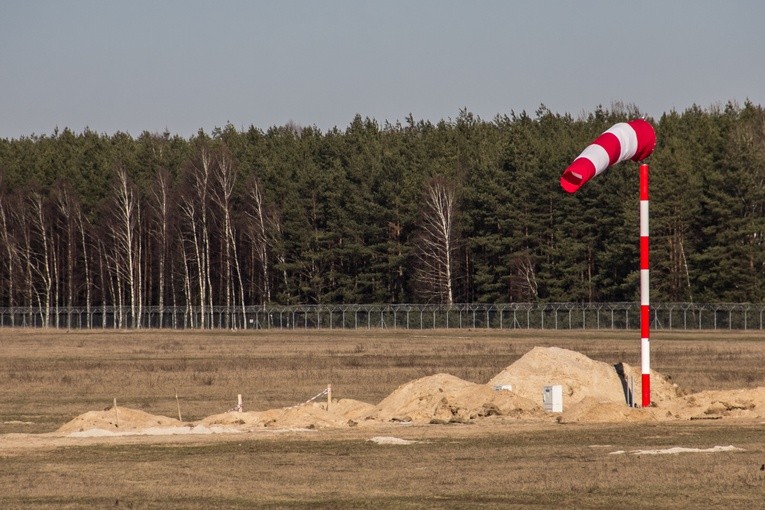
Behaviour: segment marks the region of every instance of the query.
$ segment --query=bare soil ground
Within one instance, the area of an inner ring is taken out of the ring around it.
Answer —
[[[632,409],[625,405],[625,379],[618,377],[615,364],[639,383],[639,341],[632,332],[596,331],[398,331],[378,330],[281,332],[80,332],[3,330],[0,352],[0,498],[2,507],[253,507],[473,507],[520,508],[552,506],[666,508],[712,508],[733,502],[758,507],[765,481],[765,374],[762,370],[765,337],[752,333],[658,333],[653,340],[652,408]],[[541,409],[541,387],[546,383],[564,385],[564,414],[547,413]],[[239,394],[244,395],[244,412],[228,412]],[[331,383],[333,401],[323,395],[309,402]],[[494,389],[499,385],[512,385],[512,391]]]

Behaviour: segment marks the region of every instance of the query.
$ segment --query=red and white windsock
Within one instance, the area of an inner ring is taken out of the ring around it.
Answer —
[[[629,122],[617,123],[601,135],[578,156],[574,161],[564,172],[561,178],[561,185],[566,192],[574,193],[585,183],[593,177],[603,172],[610,166],[629,159],[638,162],[648,157],[653,151],[656,144],[656,138],[654,130],[650,123],[640,118]]]

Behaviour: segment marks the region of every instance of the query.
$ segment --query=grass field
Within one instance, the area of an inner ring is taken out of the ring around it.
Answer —
[[[230,409],[242,393],[246,410],[262,410],[301,403],[331,383],[335,398],[352,398],[376,404],[402,383],[441,371],[482,384],[535,346],[557,346],[579,351],[596,360],[640,364],[640,342],[635,331],[421,331],[381,330],[283,332],[154,331],[130,332],[23,330],[1,330],[0,349],[0,477],[0,507],[65,508],[96,507],[159,508],[262,507],[287,508],[625,508],[760,508],[765,490],[765,424],[725,420],[650,424],[592,425],[519,422],[466,425],[387,426],[380,430],[354,429],[232,435],[71,439],[43,436],[85,411],[104,409],[116,398],[119,405],[176,418],[179,404],[185,421],[195,420]],[[652,340],[652,367],[690,391],[765,386],[765,337],[760,333],[657,332]],[[673,455],[633,455],[631,451],[673,447],[707,448],[732,444],[740,451]],[[373,444],[369,440],[374,434],[418,441],[406,446]]]

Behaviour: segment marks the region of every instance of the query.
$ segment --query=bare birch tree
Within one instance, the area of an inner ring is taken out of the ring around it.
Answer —
[[[37,300],[44,327],[50,326],[50,317],[52,301],[53,279],[53,270],[51,262],[51,243],[48,222],[46,217],[43,197],[39,193],[35,192],[30,195],[30,221],[38,236],[39,250],[36,254],[31,248],[31,239],[27,238],[27,258],[30,270],[30,277],[33,281],[30,286],[34,288],[34,278],[32,270],[42,284],[42,290],[36,290]]]
[[[201,314],[199,327],[203,329],[213,324],[208,319],[207,312],[212,313],[213,295],[211,282],[210,239],[210,227],[208,219],[209,191],[213,160],[208,149],[204,148],[200,152],[199,161],[191,167],[191,190],[181,198],[180,210],[187,227],[187,233],[191,238],[194,259],[197,271],[198,297]],[[181,242],[190,240],[185,238]]]
[[[244,290],[240,266],[237,253],[236,239],[232,219],[232,197],[237,176],[237,171],[230,158],[224,153],[219,157],[214,177],[216,185],[213,189],[213,197],[223,215],[224,229],[223,227],[225,296],[226,306],[226,328],[236,327],[231,321],[233,306],[235,287],[233,283],[232,265],[237,277],[239,292],[239,300],[242,307],[243,320],[246,325],[246,310],[244,300]]]
[[[452,305],[454,301],[454,266],[456,246],[455,218],[456,212],[456,191],[454,186],[441,176],[426,180],[423,197],[420,228],[416,252],[418,261],[417,278],[422,294],[429,301],[436,300],[441,303]]]
[[[154,211],[154,236],[158,245],[158,303],[160,319],[160,325],[161,327],[165,312],[166,276],[166,267],[169,238],[170,204],[169,197],[170,177],[168,172],[164,171],[159,171],[156,176],[154,185],[151,190],[152,203]]]
[[[529,252],[523,252],[511,260],[510,264],[511,268],[511,272],[509,281],[510,289],[510,296],[512,300],[527,301],[535,301],[538,297],[538,290],[539,286],[536,274],[536,266]]]
[[[92,319],[92,306],[93,300],[92,296],[93,284],[93,280],[88,244],[86,240],[87,234],[86,220],[83,216],[82,209],[79,204],[75,211],[75,219],[79,230],[84,270],[85,300],[87,327],[89,329],[93,328]]]
[[[281,220],[274,207],[266,204],[262,183],[258,178],[254,176],[247,185],[247,197],[249,198],[250,208],[246,213],[249,220],[248,236],[255,252],[256,257],[260,265],[260,274],[262,282],[261,304],[264,308],[272,300],[271,277],[271,253],[275,252],[275,256],[280,263],[284,263],[284,256],[278,248],[281,237]],[[286,285],[286,271],[284,277]]]
[[[33,316],[32,312],[34,289],[34,280],[32,266],[31,229],[28,219],[28,211],[23,203],[15,215],[17,219],[16,223],[19,225],[23,242],[20,253],[22,257],[23,266],[23,301],[28,310],[27,319],[31,324]]]
[[[15,273],[19,256],[17,244],[15,239],[12,235],[9,226],[9,215],[6,211],[9,207],[4,196],[0,194],[0,241],[2,244],[6,262],[3,266],[7,272],[7,284],[8,306],[10,310],[10,325],[15,327]]]
[[[190,256],[187,253],[186,244],[183,238],[183,233],[179,230],[178,234],[181,239],[179,244],[182,254],[181,261],[183,266],[184,274],[183,286],[186,306],[186,311],[184,315],[184,327],[196,327],[195,315],[193,311],[193,307],[194,295],[192,291],[192,282],[191,273],[189,267]]]
[[[77,227],[77,206],[76,201],[71,192],[66,186],[61,186],[56,193],[56,204],[58,212],[58,217],[62,224],[65,236],[65,244],[64,248],[66,253],[65,262],[66,268],[65,275],[66,281],[65,288],[66,318],[67,329],[71,329],[72,325],[72,312],[74,304],[74,293],[75,277],[74,273],[75,265],[75,251],[77,247],[75,240],[75,230]]]
[[[189,267],[189,258],[192,257],[196,268],[197,290],[197,296],[201,314],[199,327],[206,328],[206,307],[207,303],[206,266],[203,249],[200,242],[199,225],[197,207],[193,197],[185,196],[180,207],[181,212],[189,228],[188,233],[181,233],[180,245],[183,251],[183,260],[185,275],[185,285],[187,297],[187,304],[190,312],[195,300],[192,294],[191,282],[192,276]],[[186,242],[191,243],[192,255],[186,255]]]
[[[140,264],[139,265],[140,249],[138,230],[140,209],[136,195],[129,181],[125,168],[119,167],[117,172],[116,195],[116,223],[112,233],[114,241],[114,261],[117,278],[118,293],[121,293],[122,282],[125,282],[131,315],[131,327],[140,327],[139,313]]]
[[[107,274],[109,270],[106,259],[106,249],[104,245],[103,239],[99,237],[97,240],[98,251],[98,273],[100,282],[101,296],[101,306],[102,328],[106,328],[107,322],[107,316],[106,309],[108,301],[107,290],[112,290],[112,304],[114,301],[114,294],[112,284],[112,279],[108,277],[108,286],[107,283]]]

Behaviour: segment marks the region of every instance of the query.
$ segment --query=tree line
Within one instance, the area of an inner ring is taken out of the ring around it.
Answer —
[[[541,107],[533,114],[513,113],[484,120],[463,109],[456,118],[434,123],[410,117],[394,125],[356,116],[345,129],[322,130],[290,124],[269,129],[224,127],[186,139],[169,133],[102,134],[64,129],[50,134],[0,140],[0,308],[29,307],[44,311],[60,307],[117,306],[128,311],[123,327],[146,306],[202,309],[198,327],[206,327],[204,310],[219,307],[234,311],[253,304],[559,302],[634,301],[638,295],[638,164],[623,163],[570,196],[559,187],[560,174],[585,146],[612,124],[642,115],[635,106],[613,105],[576,118]],[[651,297],[659,301],[695,301],[762,302],[765,291],[763,237],[765,230],[765,112],[759,104],[729,105],[673,111],[652,120],[659,142],[651,158]]]

